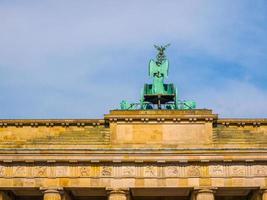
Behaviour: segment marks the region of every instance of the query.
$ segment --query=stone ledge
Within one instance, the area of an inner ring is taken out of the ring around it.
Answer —
[[[212,122],[217,119],[217,115],[212,113],[212,110],[204,109],[195,109],[193,110],[112,110],[109,114],[105,115],[104,119],[108,122],[145,122],[152,122],[150,121],[161,123],[166,121],[179,122],[185,121],[194,122],[201,121]]]
[[[33,127],[44,126],[50,127],[57,126],[67,127],[68,126],[87,126],[87,125],[91,126],[95,126],[104,125],[105,123],[106,122],[102,119],[0,119],[0,127],[14,126],[18,127],[29,126]]]
[[[250,118],[219,118],[216,122],[217,125],[221,125],[228,126],[232,125],[241,127],[246,126],[254,126],[267,125],[267,118],[260,118],[256,119]]]

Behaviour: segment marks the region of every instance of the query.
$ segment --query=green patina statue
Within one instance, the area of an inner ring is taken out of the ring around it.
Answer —
[[[131,103],[131,104],[124,100],[121,102],[120,106],[122,110],[130,110],[145,109],[143,110],[152,109],[195,109],[197,104],[193,101],[179,101],[177,91],[173,84],[165,84],[164,79],[168,77],[169,62],[166,58],[165,51],[170,44],[164,46],[160,46],[154,45],[154,47],[159,51],[156,57],[156,61],[150,59],[149,66],[149,75],[153,80],[152,84],[145,84],[141,95],[140,103]]]
[[[154,94],[162,94],[166,93],[164,89],[164,80],[165,76],[167,79],[168,75],[168,71],[169,65],[164,52],[166,49],[170,44],[163,46],[156,46],[155,44],[155,48],[159,51],[157,55],[156,61],[152,60],[150,60],[149,65],[149,75],[152,79],[153,78],[152,90]]]

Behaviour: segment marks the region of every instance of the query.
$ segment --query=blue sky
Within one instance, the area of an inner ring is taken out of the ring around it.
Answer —
[[[123,0],[103,1],[83,0],[73,1],[67,0],[49,1],[27,0],[21,1],[0,0],[0,118],[101,118],[112,109],[118,108],[120,100],[125,99],[136,103],[139,99],[140,91],[144,83],[150,81],[147,74],[149,60],[157,55],[153,45],[171,43],[167,53],[170,64],[170,74],[167,82],[172,82],[177,86],[180,98],[184,100],[196,100],[198,108],[210,108],[221,117],[255,117],[260,118],[267,117],[267,0],[205,0],[131,1]]]

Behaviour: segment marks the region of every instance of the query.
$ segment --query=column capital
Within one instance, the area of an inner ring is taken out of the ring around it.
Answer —
[[[267,193],[267,186],[262,186],[264,187],[260,187],[260,192],[263,193]]]
[[[265,186],[264,186],[260,188],[260,192],[262,196],[262,200],[267,200],[267,187]]]
[[[108,195],[113,194],[122,194],[127,195],[129,192],[129,188],[106,188],[106,190],[108,194]]]
[[[44,195],[46,193],[51,193],[62,194],[63,192],[63,188],[61,187],[40,187],[40,189]]]
[[[198,187],[194,188],[193,196],[194,195],[195,195],[195,199],[198,200],[214,200],[215,198],[215,190],[218,188],[212,187]]]
[[[195,192],[200,193],[215,193],[217,189],[217,187],[195,187],[194,190]]]

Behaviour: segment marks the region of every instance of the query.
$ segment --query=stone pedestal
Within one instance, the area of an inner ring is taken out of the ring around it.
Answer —
[[[128,195],[129,193],[127,189],[108,189],[108,200],[128,200]]]
[[[46,191],[45,189],[43,193],[44,195],[43,199],[46,200],[61,200],[61,195],[59,190],[55,189],[47,189]]]
[[[195,200],[213,200],[215,199],[214,194],[214,190],[210,189],[200,189],[198,190],[197,190],[195,198]]]
[[[124,144],[139,145],[143,146],[147,144],[153,144],[168,145],[172,144],[175,145],[179,144],[179,147],[187,147],[191,146],[200,147],[212,143],[212,138],[213,120],[217,119],[217,115],[213,114],[211,110],[202,109],[204,110],[112,110],[109,115],[105,115],[105,121],[109,122],[111,134],[111,144]]]

